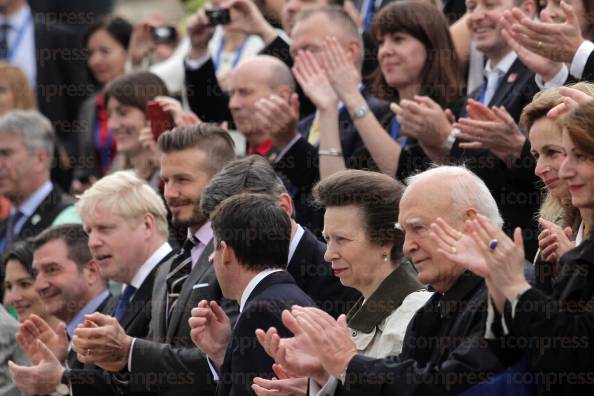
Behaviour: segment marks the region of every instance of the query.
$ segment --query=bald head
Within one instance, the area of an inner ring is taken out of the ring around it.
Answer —
[[[430,199],[437,199],[449,209],[444,213],[450,213],[459,220],[464,220],[468,208],[473,208],[476,212],[485,216],[499,226],[503,226],[503,221],[499,212],[496,202],[485,183],[477,176],[466,168],[458,166],[439,166],[415,175],[407,179],[405,195],[413,193],[416,198],[423,194]]]
[[[288,66],[277,58],[266,55],[260,55],[247,59],[241,62],[233,72],[233,74],[250,75],[257,77],[263,82],[265,81],[271,89],[276,89],[282,86],[286,86],[290,88],[291,92],[294,92],[296,87],[291,71]]]

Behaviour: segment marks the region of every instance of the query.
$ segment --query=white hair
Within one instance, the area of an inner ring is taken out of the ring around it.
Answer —
[[[133,171],[119,171],[102,178],[80,196],[76,206],[83,219],[88,218],[95,210],[98,205],[104,206],[131,222],[141,221],[147,213],[153,214],[155,220],[156,230],[161,235],[167,237],[168,233],[167,212],[162,199],[146,182],[135,175]]]
[[[496,202],[485,183],[475,174],[463,166],[437,166],[407,178],[406,183],[409,187],[416,183],[430,179],[447,181],[446,185],[449,187],[449,193],[453,203],[453,208],[454,213],[460,213],[466,209],[471,207],[477,210],[478,213],[483,215],[489,219],[499,227],[503,227],[503,220],[501,216]]]

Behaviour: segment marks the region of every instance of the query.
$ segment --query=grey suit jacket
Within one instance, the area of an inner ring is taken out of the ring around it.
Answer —
[[[221,290],[215,275],[214,268],[208,259],[213,250],[212,240],[207,246],[184,284],[168,325],[166,323],[166,277],[169,272],[175,256],[161,266],[157,274],[153,291],[152,319],[148,338],[135,340],[131,358],[130,386],[133,391],[147,391],[156,392],[160,395],[213,395],[217,386],[212,379],[205,355],[191,342],[189,322],[191,311],[201,300],[216,300],[234,323],[239,311],[237,303],[223,298]]]
[[[19,329],[19,324],[0,304],[0,395],[7,396],[17,396],[21,394],[12,381],[9,372],[8,363],[9,359],[19,365],[31,365],[24,352],[17,343],[15,339],[15,335]]]

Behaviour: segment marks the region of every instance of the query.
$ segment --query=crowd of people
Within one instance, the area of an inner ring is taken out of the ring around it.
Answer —
[[[159,16],[134,24],[112,12],[113,0],[76,7],[31,0],[0,0],[0,395],[261,395],[571,395],[594,388],[594,82],[594,3],[590,0],[377,0],[215,0],[201,6],[177,26],[165,24]]]

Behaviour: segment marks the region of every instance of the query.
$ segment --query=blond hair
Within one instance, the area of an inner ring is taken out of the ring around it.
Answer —
[[[14,97],[14,110],[33,110],[37,108],[34,95],[27,77],[23,71],[18,67],[4,62],[0,62],[0,80],[6,81],[8,86]]]
[[[128,221],[134,223],[141,221],[144,216],[149,213],[154,215],[157,232],[164,237],[168,236],[167,212],[161,197],[143,180],[138,177],[133,171],[120,171],[104,177],[98,181],[81,195],[76,205],[83,219],[88,218],[96,209],[100,205],[109,208],[115,213],[123,217]]]

